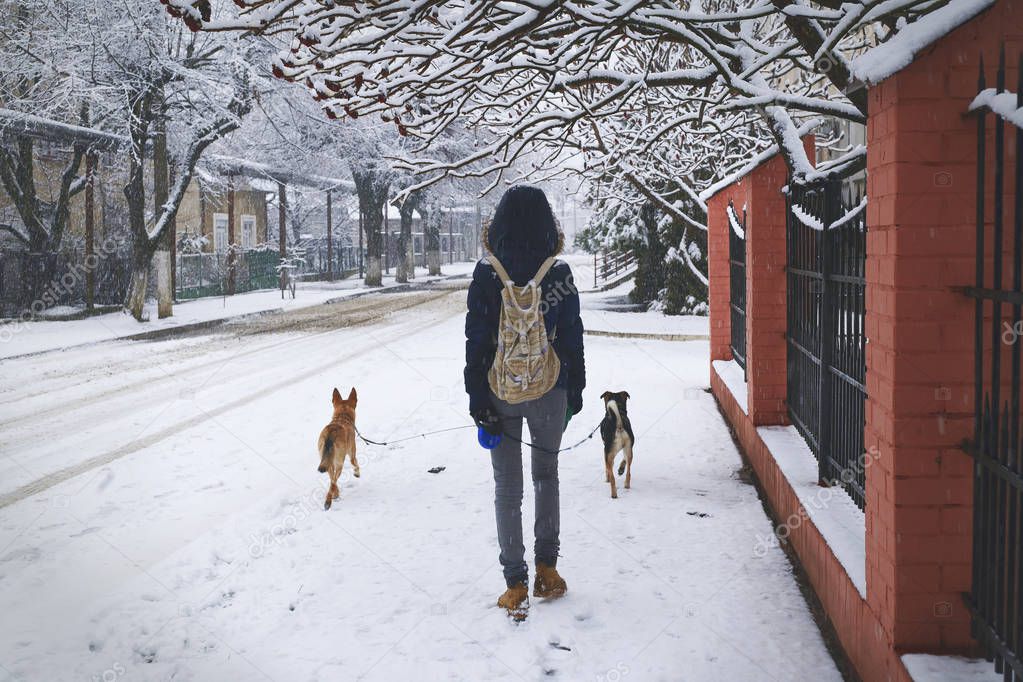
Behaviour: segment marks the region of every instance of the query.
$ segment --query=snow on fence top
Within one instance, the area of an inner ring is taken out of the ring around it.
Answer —
[[[840,218],[831,224],[831,229],[837,229],[853,219],[863,211],[864,211],[867,205],[867,197],[863,196],[858,204],[847,212]]]
[[[793,204],[791,208],[792,214],[804,225],[812,229],[819,231],[824,231],[824,225],[821,220],[809,214],[796,204]],[[837,229],[853,219],[861,213],[867,207],[867,197],[863,196],[857,205],[850,209],[838,219],[831,223],[830,230]]]
[[[792,214],[804,225],[812,229],[819,231],[823,231],[824,227],[823,223],[817,218],[804,211],[801,207],[794,203],[792,204],[791,210]]]
[[[1023,108],[1017,108],[1018,97],[1017,93],[1007,91],[999,92],[994,88],[988,88],[979,93],[971,103],[968,110],[972,112],[983,109],[987,109],[1006,120],[1018,128],[1023,128]]]
[[[949,33],[994,4],[995,0],[951,0],[947,5],[928,14],[903,28],[888,41],[865,52],[850,63],[850,72],[855,79],[867,84],[877,84],[909,65],[918,53],[943,36]]]
[[[732,229],[739,238],[745,240],[745,233],[743,228],[738,221],[733,207],[730,203],[727,207],[727,212],[729,223]]]

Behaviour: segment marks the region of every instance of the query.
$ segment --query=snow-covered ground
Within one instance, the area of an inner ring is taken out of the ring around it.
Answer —
[[[657,310],[635,311],[624,311],[617,308],[627,304],[627,297],[633,286],[632,280],[606,292],[581,292],[582,315],[584,326],[587,331],[612,335],[633,336],[638,335],[653,336],[709,338],[709,317],[701,315],[666,315]]]
[[[292,310],[321,304],[328,301],[366,292],[362,282],[357,276],[334,282],[302,282],[298,284],[295,298],[282,298],[279,290],[262,290],[229,296],[204,298],[175,304],[172,317],[158,319],[154,302],[150,302],[145,309],[150,320],[140,324],[127,314],[115,312],[78,320],[62,321],[43,320],[24,322],[17,320],[0,325],[0,358],[5,358],[125,337],[148,332],[275,310]],[[475,263],[460,262],[442,266],[442,277],[470,276]],[[425,275],[422,270],[415,280],[415,284],[439,279]],[[384,276],[384,288],[396,286],[392,274]],[[59,312],[66,314],[75,310],[63,308]],[[51,308],[48,313],[52,315],[55,311]]]
[[[568,254],[562,257],[572,267],[575,280],[581,295],[582,316],[585,330],[612,335],[628,336],[695,337],[709,337],[709,317],[701,315],[666,315],[656,310],[637,312],[633,310],[626,312],[622,308],[632,307],[627,298],[634,285],[631,280],[605,292],[595,291],[589,288],[593,280],[592,256],[587,254]]]
[[[113,342],[6,361],[0,404],[0,449],[4,456],[0,487],[0,679],[286,680],[511,679],[615,680],[840,679],[780,549],[754,557],[754,543],[771,529],[754,489],[737,478],[740,458],[708,392],[707,343],[587,337],[587,404],[566,433],[566,443],[582,438],[601,418],[600,391],[628,389],[637,440],[633,488],[610,500],[596,439],[562,455],[562,569],[571,589],[562,601],[534,604],[527,622],[516,627],[493,605],[503,586],[497,559],[490,467],[470,428],[384,447],[360,446],[362,479],[344,477],[340,502],[322,512],[325,476],[316,472],[315,436],[330,416],[330,389],[359,388],[358,427],[378,441],[468,422],[461,384],[463,292],[457,291],[368,325],[306,334],[216,335],[157,342]],[[526,491],[524,523],[531,528],[531,491]]]

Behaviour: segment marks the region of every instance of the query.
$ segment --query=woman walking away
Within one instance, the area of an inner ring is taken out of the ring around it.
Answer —
[[[505,192],[482,239],[488,255],[477,264],[467,296],[465,384],[474,421],[492,435],[501,435],[500,442],[491,450],[500,559],[507,588],[497,602],[516,620],[525,619],[528,607],[528,579],[521,520],[523,489],[522,447],[524,418],[528,425],[531,448],[531,470],[535,496],[534,555],[535,564],[534,597],[559,598],[568,588],[556,569],[560,532],[558,454],[563,432],[570,418],[581,410],[585,380],[582,325],[578,297],[569,265],[555,258],[564,243],[546,196],[539,188],[518,185]]]

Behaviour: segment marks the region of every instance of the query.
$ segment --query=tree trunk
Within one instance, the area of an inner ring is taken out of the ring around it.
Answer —
[[[370,253],[367,258],[365,281],[366,286],[382,286],[382,260],[380,255]]]
[[[426,263],[429,275],[434,276],[441,274],[440,234],[440,222],[442,218],[442,214],[437,203],[430,199],[426,199],[421,205],[419,209],[422,219],[424,238],[424,249],[426,256]]]
[[[162,99],[159,95],[155,104],[155,133],[153,141],[153,181],[154,213],[159,215],[168,201],[169,170],[166,128]],[[160,239],[154,258],[157,291],[158,311],[158,318],[162,319],[173,315],[173,297],[171,249],[174,236],[172,229],[167,229]]]
[[[429,224],[424,227],[424,236],[427,266],[429,275],[434,276],[441,275],[440,231],[435,221],[439,216],[439,211],[430,211],[430,217]]]
[[[413,208],[407,200],[399,210],[401,222],[397,246],[396,282],[403,283],[407,283],[409,280],[410,259],[408,254],[411,235],[413,216]]]
[[[389,187],[389,181],[379,173],[372,171],[352,172],[359,201],[366,241],[366,267],[364,283],[368,286],[382,286],[382,264],[381,259],[382,235],[381,231],[385,229],[383,215],[384,208]]]
[[[365,222],[367,250],[365,285],[370,286],[382,286],[382,265],[381,252],[382,236],[379,231],[381,227],[379,209],[367,214]]]
[[[150,250],[145,244],[141,244],[137,241],[133,248],[132,271],[124,304],[125,311],[131,314],[139,322],[148,320],[144,315],[144,307],[148,282],[148,275],[149,265],[152,259]]]
[[[145,217],[145,186],[144,173],[145,147],[152,116],[152,92],[146,92],[132,103],[129,120],[131,147],[128,153],[129,163],[128,179],[124,189],[128,210],[129,225],[133,239],[132,272],[124,304],[125,311],[130,313],[137,321],[143,321],[143,313],[148,277],[148,269],[152,259],[154,247],[149,241]]]

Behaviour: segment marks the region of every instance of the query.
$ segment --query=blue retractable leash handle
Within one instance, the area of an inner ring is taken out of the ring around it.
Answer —
[[[491,450],[497,446],[501,441],[501,434],[491,434],[482,426],[478,426],[478,432],[477,437],[480,445],[487,450]],[[564,427],[566,429],[574,414],[570,411],[566,411],[566,415]],[[517,439],[509,435],[509,437],[524,445],[528,445],[534,447],[540,447]],[[558,452],[570,449],[578,444],[569,447],[556,451]],[[596,430],[595,430],[584,440],[588,440]]]
[[[491,450],[499,444],[501,440],[501,434],[492,434],[486,431],[483,426],[478,426],[477,438],[479,443],[484,449]]]

